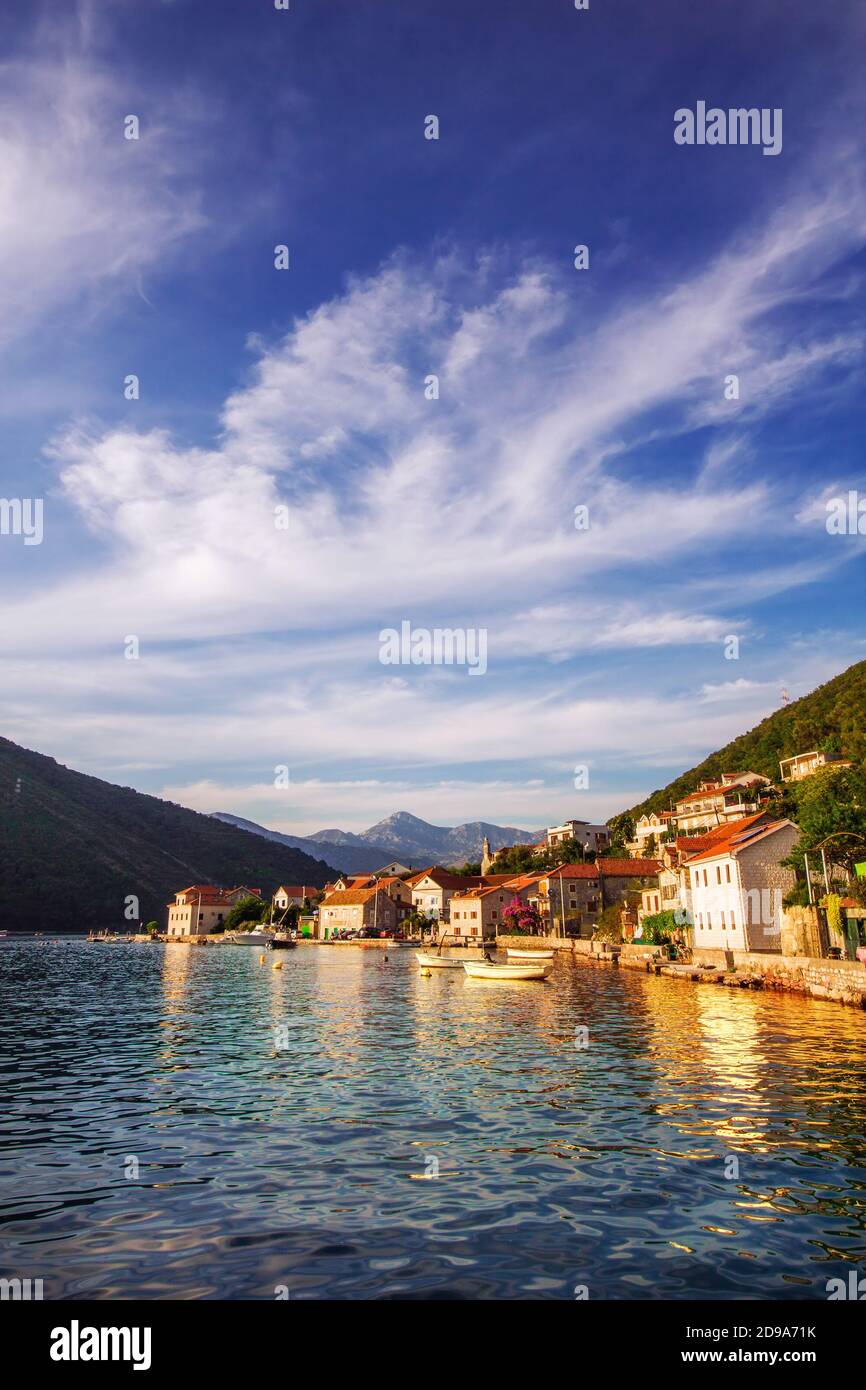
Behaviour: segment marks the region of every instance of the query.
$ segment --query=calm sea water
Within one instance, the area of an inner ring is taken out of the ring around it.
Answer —
[[[834,1005],[684,983],[560,960],[546,985],[472,982],[456,971],[420,978],[411,950],[372,951],[302,946],[275,972],[254,947],[220,949],[0,941],[0,1050],[3,1132],[0,1172],[0,1264],[3,1274],[44,1279],[45,1298],[270,1298],[284,1285],[292,1298],[570,1298],[584,1285],[590,1298],[821,1298],[828,1279],[866,1265],[866,1015]],[[578,1028],[588,1028],[588,1047],[575,1046]]]

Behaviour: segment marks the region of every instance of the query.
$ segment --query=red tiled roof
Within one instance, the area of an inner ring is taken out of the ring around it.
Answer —
[[[696,791],[678,798],[676,804],[678,805],[689,801],[722,795],[729,789],[718,784],[711,787]]]
[[[773,821],[767,821],[765,812],[746,817],[740,818],[720,828],[724,833],[714,836],[711,843],[696,853],[688,855],[685,862],[689,864],[728,854],[736,854],[739,850],[766,834],[777,830],[790,822],[784,819]]]
[[[474,886],[480,882],[480,876],[456,875],[439,866],[434,866],[420,874],[414,875],[410,883],[413,888],[425,878],[430,878],[438,887],[456,889]]]
[[[647,858],[634,859],[600,858],[595,867],[600,868],[603,877],[638,877],[653,876],[659,873],[663,866],[661,862],[655,859]]]
[[[380,890],[376,887],[372,888],[337,890],[328,895],[324,900],[322,905],[327,907],[334,906],[344,906],[365,904],[373,899]],[[387,893],[383,893],[383,897],[388,897]]]
[[[542,872],[533,872],[516,875],[501,886],[507,888],[521,889],[541,881],[539,880],[547,875]]]
[[[599,877],[598,869],[595,863],[576,862],[562,865],[541,875],[546,878],[561,877],[566,879],[575,878],[595,879]]]

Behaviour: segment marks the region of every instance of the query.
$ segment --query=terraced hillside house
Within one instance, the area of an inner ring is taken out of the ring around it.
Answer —
[[[654,811],[642,815],[635,824],[633,839],[628,843],[627,848],[632,858],[655,857],[663,844],[674,831],[676,820],[675,813],[668,811],[658,813]]]
[[[771,785],[770,779],[757,773],[725,773],[715,782],[703,781],[698,790],[677,800],[674,808],[677,833],[683,835],[704,833],[712,828],[757,812],[760,808],[760,793]]]
[[[801,754],[780,761],[780,774],[783,782],[793,782],[802,780],[827,767],[835,769],[851,767],[852,763],[839,755],[829,754],[820,750],[815,750]]]

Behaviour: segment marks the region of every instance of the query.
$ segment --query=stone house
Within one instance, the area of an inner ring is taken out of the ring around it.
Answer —
[[[708,847],[688,857],[683,866],[689,875],[692,900],[693,936],[695,949],[718,949],[772,952],[781,951],[782,898],[795,886],[796,878],[793,870],[784,866],[781,861],[788,857],[799,839],[799,828],[788,819],[771,821],[762,815],[729,825],[726,833]]]
[[[530,902],[530,891],[537,882],[538,875],[525,875],[517,878],[507,877],[504,882],[487,886],[481,885],[453,893],[450,902],[450,921],[449,934],[459,937],[494,939],[503,925],[503,912],[516,898],[525,903]]]
[[[641,859],[599,858],[593,863],[568,864],[539,875],[539,909],[546,920],[549,932],[587,937],[591,935],[604,908],[621,901],[646,880],[657,876],[662,866],[657,859]]]
[[[174,903],[167,904],[167,936],[172,937],[183,937],[208,935],[221,930],[226,919],[234,906],[248,896],[262,897],[260,889],[242,885],[231,889],[224,890],[209,884],[198,884],[177,892]]]
[[[370,888],[335,890],[326,896],[319,909],[319,937],[324,940],[342,930],[357,932],[364,928],[375,928],[382,931],[392,930],[396,927],[398,919],[398,903],[381,887],[374,886]]]

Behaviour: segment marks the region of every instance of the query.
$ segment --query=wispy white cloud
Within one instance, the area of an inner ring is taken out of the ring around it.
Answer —
[[[860,189],[840,182],[824,198],[783,209],[767,227],[694,274],[587,327],[578,317],[569,284],[549,267],[450,254],[423,262],[399,256],[297,322],[276,342],[255,339],[256,365],[224,404],[216,443],[192,448],[167,431],[74,420],[49,446],[60,493],[94,542],[61,578],[35,585],[7,615],[7,684],[15,728],[47,729],[65,689],[64,736],[74,753],[98,746],[105,765],[136,760],[146,720],[150,764],[199,764],[203,774],[183,784],[188,798],[224,788],[211,771],[222,758],[265,770],[224,809],[245,810],[275,762],[300,768],[312,789],[314,765],[365,772],[507,762],[525,757],[527,729],[548,784],[536,794],[563,814],[573,793],[569,770],[575,762],[683,761],[736,734],[772,704],[768,681],[747,679],[703,685],[703,698],[629,690],[587,695],[559,664],[581,653],[706,646],[750,629],[740,610],[745,597],[791,586],[840,561],[835,552],[792,560],[785,540],[798,533],[797,502],[786,479],[738,475],[750,446],[731,423],[674,483],[637,465],[649,431],[657,448],[715,419],[715,406],[733,346],[745,342],[768,408],[829,363],[850,361],[861,345],[851,337],[779,345],[772,315],[866,233]],[[376,668],[376,633],[406,616],[417,623],[490,629],[489,679],[472,683],[451,671],[409,681]],[[84,283],[129,270],[122,256],[96,270],[103,224],[84,210]],[[108,138],[91,113],[91,89],[69,101],[85,147]],[[730,554],[749,540],[762,542],[761,557],[730,586]],[[195,222],[194,206],[154,230],[169,243]],[[145,659],[124,664],[119,650],[126,634],[139,635]],[[509,785],[496,802],[502,817],[518,817]],[[130,191],[128,201],[130,227],[147,214]],[[423,384],[431,372],[439,376],[439,399],[427,399]],[[590,507],[589,530],[573,526],[577,504]],[[48,697],[46,649],[60,674]],[[123,148],[103,153],[115,180]],[[289,506],[289,529],[275,526],[275,508]],[[431,790],[428,809],[453,820]]]
[[[10,56],[0,66],[0,345],[10,345],[70,306],[87,316],[102,307],[108,294],[136,294],[142,273],[161,262],[186,237],[204,225],[199,194],[191,175],[190,126],[196,114],[178,94],[161,96],[157,111],[141,92],[101,66],[80,47],[55,53],[50,38],[44,50]],[[132,113],[141,119],[139,140],[124,139],[124,118]]]

